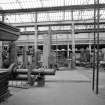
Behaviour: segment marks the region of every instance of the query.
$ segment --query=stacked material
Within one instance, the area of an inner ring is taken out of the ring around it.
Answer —
[[[0,101],[3,100],[3,97],[4,99],[7,94],[8,92],[8,85],[9,73],[5,71],[0,71]]]

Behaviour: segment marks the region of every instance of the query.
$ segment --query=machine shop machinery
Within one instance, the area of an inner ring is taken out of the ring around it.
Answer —
[[[7,97],[8,92],[9,93],[8,89],[9,75],[10,75],[9,71],[6,70],[3,66],[2,49],[3,51],[2,46],[3,41],[9,41],[10,43],[14,43],[14,40],[15,42],[18,38],[20,33],[19,31],[20,30],[16,28],[2,22],[0,22],[0,101],[2,101],[3,100],[6,95]],[[9,63],[15,62],[14,61],[14,60],[16,56],[10,55],[14,57],[11,57],[12,59],[11,58]],[[13,49],[11,49],[11,52],[13,52]],[[4,63],[7,64],[7,62]]]

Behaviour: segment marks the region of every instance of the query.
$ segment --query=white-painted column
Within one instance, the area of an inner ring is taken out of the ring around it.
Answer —
[[[75,68],[75,39],[74,26],[74,22],[73,15],[73,11],[71,11],[71,16],[72,24],[71,28],[72,30],[71,34],[72,42],[72,68]]]
[[[67,41],[68,39],[67,48],[67,57],[69,60],[70,57],[69,51],[70,52],[69,50],[70,48],[69,49],[70,42],[70,38],[68,33],[67,35]]]
[[[48,68],[49,63],[50,61],[49,62],[49,57],[51,50],[51,27],[49,26],[48,34],[44,35],[44,40],[43,53],[43,66],[44,68]]]
[[[89,40],[89,46],[90,56],[91,54],[91,38],[90,33],[88,34]]]
[[[56,63],[58,66],[58,50],[57,52],[58,47],[58,43],[57,40],[58,42],[57,33],[56,35]]]
[[[71,65],[70,54],[70,49],[69,51],[70,47],[69,49],[70,42],[70,38],[68,33],[67,35],[68,40],[67,47],[67,56],[68,64],[68,68],[71,69]]]
[[[35,53],[34,51],[35,55],[35,68],[37,64],[37,52],[38,40],[38,33],[37,20],[37,11],[35,14],[35,29],[34,42],[34,49]]]
[[[75,68],[75,40],[74,27],[74,22],[72,22],[72,32],[71,37],[72,35],[72,68]]]

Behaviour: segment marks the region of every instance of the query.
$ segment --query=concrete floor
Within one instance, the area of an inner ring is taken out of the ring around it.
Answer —
[[[105,105],[105,97],[101,97],[100,95],[97,96],[96,94],[92,92],[91,87],[91,79],[81,71],[77,70],[61,71],[57,71],[56,75],[54,76],[50,76],[46,77],[46,82],[45,87],[32,87],[28,89],[17,89],[18,91],[13,95],[5,102],[0,105]]]

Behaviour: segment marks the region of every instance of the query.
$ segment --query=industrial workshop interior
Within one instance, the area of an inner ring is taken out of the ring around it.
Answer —
[[[105,0],[0,0],[0,105],[105,105]]]

